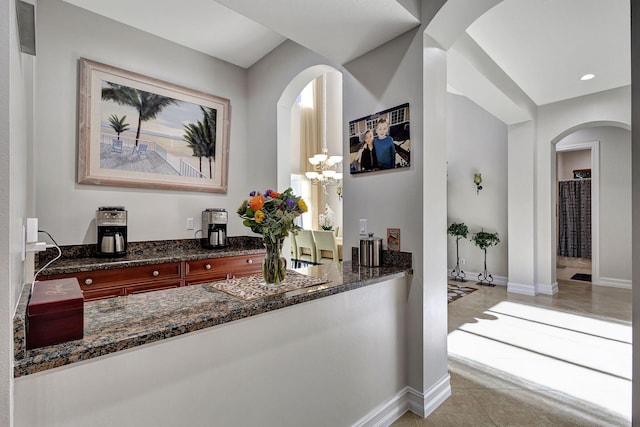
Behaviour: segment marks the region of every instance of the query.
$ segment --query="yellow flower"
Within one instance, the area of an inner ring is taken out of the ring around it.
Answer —
[[[263,211],[259,210],[257,210],[254,215],[254,219],[259,225],[264,219],[265,215]]]
[[[307,212],[308,209],[306,204],[303,199],[300,199],[298,202],[298,206],[299,206],[302,212]]]

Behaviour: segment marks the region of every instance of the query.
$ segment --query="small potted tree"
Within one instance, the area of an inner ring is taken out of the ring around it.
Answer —
[[[478,279],[482,285],[486,283],[490,286],[496,286],[490,283],[494,280],[492,276],[487,269],[486,259],[487,249],[488,248],[494,245],[497,245],[500,241],[499,237],[497,232],[493,233],[486,232],[483,230],[474,235],[471,240],[472,240],[474,244],[484,251],[484,271],[478,275]]]
[[[462,238],[467,238],[468,232],[468,227],[463,223],[454,223],[449,226],[448,230],[448,234],[456,238],[456,264],[455,268],[451,272],[451,277],[455,280],[465,282],[464,277],[467,275],[460,269],[459,244],[459,240]]]

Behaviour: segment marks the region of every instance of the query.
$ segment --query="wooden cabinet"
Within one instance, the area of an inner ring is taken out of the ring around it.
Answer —
[[[85,301],[109,298],[136,293],[176,287],[182,285],[182,262],[168,263],[143,266],[81,272],[59,275],[44,276],[41,280],[46,280],[67,277],[77,277],[84,295]]]
[[[237,256],[139,266],[55,275],[43,276],[39,280],[47,280],[71,277],[77,278],[83,292],[85,301],[104,299],[133,294],[221,280],[229,278],[245,276],[261,272],[264,254],[250,254]]]
[[[263,256],[263,254],[253,254],[228,257],[207,259],[191,261],[185,261],[185,266],[184,270],[185,276],[185,285],[190,285],[228,279],[228,278],[241,277],[261,272]]]

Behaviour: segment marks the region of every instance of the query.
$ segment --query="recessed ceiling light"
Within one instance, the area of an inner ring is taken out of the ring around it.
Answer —
[[[590,74],[586,74],[581,77],[580,80],[584,81],[593,79],[595,76],[594,74],[588,73]]]

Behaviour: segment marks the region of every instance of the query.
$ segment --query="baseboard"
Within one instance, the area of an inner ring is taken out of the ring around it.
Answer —
[[[532,296],[536,296],[536,289],[535,285],[519,284],[520,283],[509,282],[507,285],[507,291],[509,292],[526,295]]]
[[[615,287],[617,288],[632,289],[632,280],[618,279],[612,278],[600,277],[599,283],[593,283],[593,285],[600,286]]]
[[[537,284],[536,287],[537,293],[541,294],[550,295],[554,295],[558,293],[558,284],[559,283],[555,282],[552,284]]]
[[[410,387],[406,387],[399,392],[391,399],[389,401],[379,405],[367,415],[353,424],[353,427],[372,427],[387,426],[391,424],[409,410],[409,399]]]
[[[473,272],[465,271],[466,276],[465,277],[465,281],[474,284],[478,282],[478,272]],[[492,285],[496,285],[507,286],[507,277],[501,276],[493,275],[493,279]],[[453,269],[454,267],[450,267],[448,270],[449,274]],[[451,279],[451,275],[448,275],[448,278]],[[460,282],[463,283],[465,282]]]
[[[413,410],[411,411],[424,418],[425,418],[429,415],[447,399],[451,394],[450,375],[447,373],[444,377],[423,394],[421,399],[422,407],[421,406],[422,412],[417,412]],[[415,393],[420,397],[420,393]]]
[[[352,425],[355,427],[381,427],[390,425],[408,411],[410,411],[423,418],[427,416],[431,413],[451,395],[450,376],[449,373],[436,384],[429,389],[424,394],[410,387],[406,387],[395,395],[393,398],[377,407],[364,417]]]

